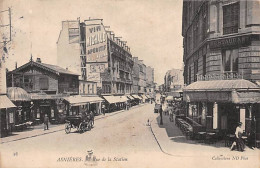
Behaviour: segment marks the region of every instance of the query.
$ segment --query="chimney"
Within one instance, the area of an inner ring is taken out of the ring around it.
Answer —
[[[15,62],[15,69],[17,69],[17,62]]]
[[[41,58],[37,58],[36,61],[36,62],[41,63]]]

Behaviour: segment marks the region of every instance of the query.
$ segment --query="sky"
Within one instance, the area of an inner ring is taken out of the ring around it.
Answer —
[[[182,68],[182,62],[183,54],[181,30],[182,24],[182,0],[20,0],[3,0],[0,4],[1,11],[11,7],[12,11],[12,40],[9,44],[10,48],[7,66],[9,70],[13,70],[17,61],[18,67],[28,62],[32,53],[34,61],[38,56],[44,63],[57,64],[57,47],[56,43],[61,29],[61,22],[67,20],[76,20],[79,16],[82,21],[89,18],[98,18],[103,19],[104,26],[110,26],[110,30],[114,32],[117,37],[122,37],[122,41],[127,41],[127,44],[131,49],[132,56],[138,57],[140,60],[144,60],[145,65],[155,68],[155,82],[162,84],[165,73],[172,68],[178,69]],[[4,23],[8,22],[8,17],[2,16],[0,22]]]

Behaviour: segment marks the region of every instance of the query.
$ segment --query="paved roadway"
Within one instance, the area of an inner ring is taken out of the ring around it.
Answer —
[[[223,161],[222,159],[214,160],[211,157],[215,157],[223,158],[219,152],[221,148],[211,147],[208,156],[200,156],[199,151],[205,151],[210,149],[207,146],[170,141],[165,129],[158,126],[157,119],[158,115],[153,113],[153,105],[147,104],[142,106],[107,117],[96,120],[94,129],[90,131],[81,134],[76,132],[66,134],[63,130],[48,134],[11,142],[1,144],[0,166],[5,167],[93,167],[195,167],[210,167],[214,166],[219,167],[228,167],[233,166],[250,167],[250,161],[240,159],[237,161]],[[91,149],[97,161],[86,161],[86,157]],[[182,149],[185,153],[193,148],[197,153],[191,156],[181,155]],[[152,123],[154,134],[151,131],[150,127],[146,125],[148,118]],[[256,157],[252,166],[260,165]],[[242,157],[245,154],[237,152],[234,156]],[[160,149],[160,144],[165,153]],[[157,138],[155,140],[154,133]],[[170,155],[166,154],[168,151]]]

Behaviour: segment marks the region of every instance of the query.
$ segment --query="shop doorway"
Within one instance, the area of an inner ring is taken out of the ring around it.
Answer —
[[[235,105],[236,104],[228,103],[221,103],[223,104],[219,104],[218,112],[219,116],[218,125],[219,129],[229,133],[234,133],[238,123],[240,120],[240,108]]]

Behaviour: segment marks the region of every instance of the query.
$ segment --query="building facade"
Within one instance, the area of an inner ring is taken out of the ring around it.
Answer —
[[[165,91],[168,92],[181,91],[184,86],[183,70],[179,69],[172,69],[168,71],[167,71],[164,78]]]
[[[115,95],[120,94],[130,94],[132,90],[132,83],[133,85],[132,74],[133,62],[130,50],[125,41],[123,41],[116,37],[113,32],[107,30],[100,19],[90,19],[83,22],[77,21],[62,21],[62,28],[57,42],[58,64],[64,67],[69,67],[73,71],[80,74],[80,80],[87,81],[97,82],[97,90],[98,94],[111,94]]]
[[[133,86],[132,93],[134,94],[138,94],[139,92],[139,88],[140,90],[139,85],[140,76],[139,78],[140,73],[140,70],[138,57],[133,57],[134,64],[133,67],[133,76],[132,74],[133,80]]]
[[[222,131],[226,130],[233,133],[238,121],[244,124],[243,128],[247,134],[260,130],[259,117],[259,101],[260,97],[259,90],[260,70],[260,1],[255,1],[223,0],[225,1],[215,0],[191,1],[185,0],[183,3],[183,23],[182,30],[184,53],[183,59],[184,65],[184,82],[188,85],[185,89],[184,96],[185,101],[188,102],[188,117],[191,118],[203,127],[209,130],[214,129]],[[254,126],[251,126],[256,124],[256,130]]]
[[[62,117],[67,115],[66,107],[62,99],[65,97],[72,95],[77,95],[79,92],[79,86],[78,75],[72,72],[58,66],[44,63],[40,62],[42,61],[38,57],[36,63],[32,59],[27,63],[7,73],[7,87],[12,88],[18,87],[24,89],[29,95],[29,100],[25,99],[19,99],[15,100],[15,97],[11,99],[13,99],[16,105],[22,107],[16,111],[15,117],[15,124],[21,124],[25,122],[30,121],[37,123],[43,122],[44,115],[46,114],[50,117],[50,122],[59,122]],[[7,95],[11,97],[14,96],[18,97],[19,97],[21,93],[12,91],[15,92]]]
[[[134,63],[133,70],[134,70],[133,72],[134,76],[133,76],[135,79],[135,93],[137,93],[144,94],[146,91],[146,66],[143,61],[144,60],[139,60],[138,57],[134,57],[133,59]],[[137,88],[136,84],[138,80],[138,90],[137,92]]]
[[[146,94],[151,95],[153,98],[155,94],[155,89],[154,74],[154,68],[153,68],[149,66],[147,66],[146,69]]]

